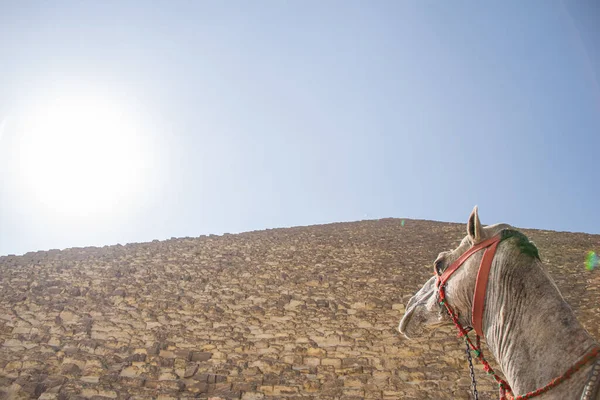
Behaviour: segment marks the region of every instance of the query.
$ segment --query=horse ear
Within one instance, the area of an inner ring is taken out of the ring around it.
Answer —
[[[478,208],[479,207],[475,206],[469,217],[467,228],[467,233],[471,240],[473,244],[475,244],[483,240],[483,228],[480,221],[478,214]]]

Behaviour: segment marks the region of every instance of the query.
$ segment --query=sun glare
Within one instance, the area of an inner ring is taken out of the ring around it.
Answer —
[[[151,162],[152,144],[143,128],[140,117],[109,96],[103,93],[87,90],[83,93],[64,93],[36,102],[36,106],[23,110],[16,134],[17,142],[17,181],[26,196],[43,208],[45,212],[60,218],[101,218],[130,209],[144,190]]]

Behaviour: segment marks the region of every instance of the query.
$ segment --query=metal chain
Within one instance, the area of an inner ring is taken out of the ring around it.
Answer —
[[[469,365],[470,374],[472,382],[472,388],[475,400],[479,400],[478,395],[478,391],[477,391],[475,375],[470,351],[470,347],[468,341],[465,341],[466,345],[466,352]]]

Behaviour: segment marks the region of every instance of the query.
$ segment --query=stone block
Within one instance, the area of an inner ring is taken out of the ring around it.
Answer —
[[[209,352],[199,352],[195,351],[191,353],[191,358],[189,359],[193,362],[203,362],[207,361],[211,359],[213,354]]]
[[[332,366],[335,368],[341,368],[342,366],[342,361],[341,359],[331,358],[325,358],[321,360],[321,365],[326,366]]]
[[[299,388],[295,386],[277,386],[277,385],[273,387],[273,395],[276,396],[289,396],[297,394],[299,392]]]
[[[305,357],[303,358],[303,362],[305,365],[312,366],[316,366],[320,365],[321,361],[319,358],[315,357]]]

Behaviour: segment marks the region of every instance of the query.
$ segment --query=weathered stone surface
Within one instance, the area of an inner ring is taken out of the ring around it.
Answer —
[[[462,345],[451,328],[438,330],[424,341],[406,341],[396,330],[408,299],[430,275],[437,252],[452,248],[464,234],[464,225],[423,221],[386,219],[382,220],[263,231],[232,235],[175,239],[136,244],[29,253],[23,256],[0,257],[0,398],[81,399],[133,398],[276,399],[468,399],[469,380]],[[550,273],[584,325],[596,338],[600,337],[600,322],[597,303],[589,299],[600,299],[600,274],[582,267],[586,250],[600,250],[600,235],[524,230],[537,245]],[[496,398],[496,388],[481,370],[477,370],[481,397]]]

